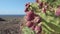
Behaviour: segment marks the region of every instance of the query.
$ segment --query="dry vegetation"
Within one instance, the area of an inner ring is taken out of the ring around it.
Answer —
[[[5,21],[0,21],[0,34],[21,34],[21,30],[20,32],[21,28],[20,30],[20,24],[23,23],[23,18],[17,17],[10,18],[8,17],[3,19],[5,19]]]

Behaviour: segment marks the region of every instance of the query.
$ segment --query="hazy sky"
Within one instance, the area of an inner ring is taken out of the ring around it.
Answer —
[[[19,14],[17,15],[24,14],[25,14],[24,10],[25,8],[25,4],[28,2],[34,2],[36,0],[0,0],[0,15],[11,15],[11,14],[15,15]]]

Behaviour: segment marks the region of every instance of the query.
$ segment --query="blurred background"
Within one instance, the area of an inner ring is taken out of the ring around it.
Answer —
[[[24,8],[25,10],[25,4],[29,2],[34,2],[36,0],[0,0],[0,15],[25,15]]]

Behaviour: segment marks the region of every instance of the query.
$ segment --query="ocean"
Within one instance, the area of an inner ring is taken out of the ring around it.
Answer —
[[[9,17],[24,17],[26,15],[0,15],[0,18]]]
[[[14,19],[18,19],[21,18],[22,20],[25,15],[0,15],[0,18],[7,19],[5,20],[10,19],[8,20]]]

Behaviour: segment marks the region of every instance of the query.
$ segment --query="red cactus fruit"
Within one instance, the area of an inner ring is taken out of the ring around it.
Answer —
[[[35,27],[35,31],[37,34],[41,33],[42,29],[41,26],[37,26]]]
[[[26,5],[26,8],[28,8],[30,7],[30,3],[26,3],[25,7]]]
[[[33,22],[29,21],[27,21],[26,26],[30,27],[33,26]]]
[[[56,16],[60,16],[60,8],[57,8],[56,12],[55,13]]]
[[[34,23],[36,23],[37,24],[41,22],[41,19],[38,15],[36,18],[35,16]]]
[[[43,7],[43,3],[42,1],[39,5],[39,8],[42,8]]]
[[[43,13],[46,13],[46,8],[42,8]]]
[[[35,1],[38,3],[41,1],[37,0]]]
[[[35,25],[34,24],[31,28],[33,31],[35,29]]]

